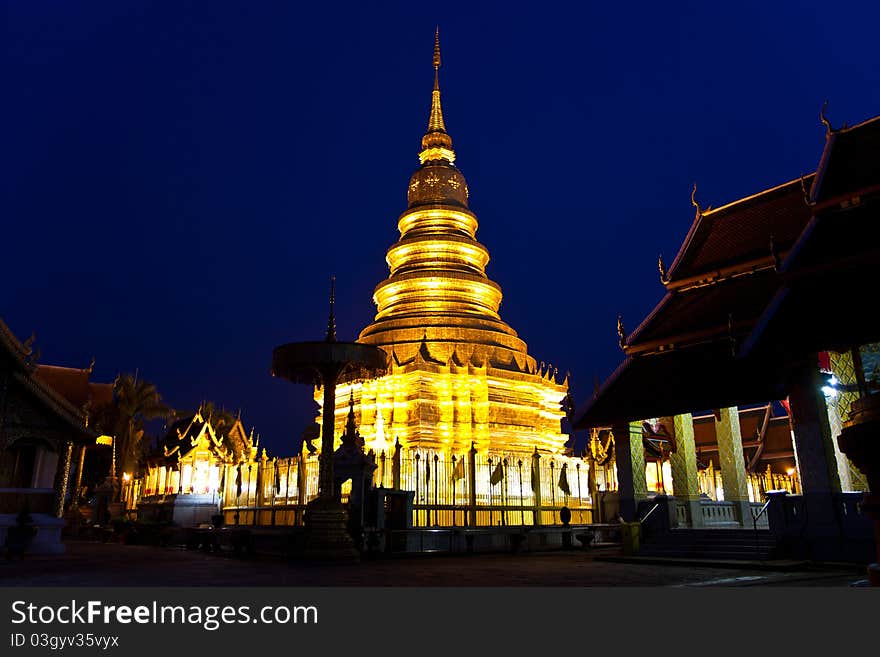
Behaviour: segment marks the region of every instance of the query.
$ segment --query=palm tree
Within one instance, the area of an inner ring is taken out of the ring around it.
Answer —
[[[170,409],[163,403],[155,385],[138,379],[136,375],[126,374],[118,376],[114,384],[114,400],[96,420],[96,424],[102,432],[114,436],[115,455],[122,472],[136,473],[144,451],[144,425],[146,421],[167,416]]]

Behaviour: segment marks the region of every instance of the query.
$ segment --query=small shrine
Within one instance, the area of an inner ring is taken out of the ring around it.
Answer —
[[[183,418],[174,423],[148,459],[143,486],[143,497],[139,504],[139,518],[160,521],[169,520],[179,525],[190,526],[211,522],[212,516],[220,513],[226,476],[234,465],[256,463],[260,439],[254,440],[253,431],[246,433],[239,417],[230,425],[223,423],[217,429],[201,407],[194,415]]]

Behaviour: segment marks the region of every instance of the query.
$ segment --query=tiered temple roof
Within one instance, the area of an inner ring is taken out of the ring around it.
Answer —
[[[17,412],[11,416],[2,418],[0,444],[7,444],[16,438],[33,434],[32,421],[41,422],[41,429],[36,433],[45,438],[68,439],[93,443],[97,435],[88,426],[88,411],[95,408],[87,403],[103,402],[107,391],[99,384],[93,384],[94,390],[85,385],[85,400],[81,400],[83,388],[79,383],[80,375],[69,375],[80,371],[67,368],[45,366],[36,364],[31,339],[23,344],[0,318],[0,369],[10,372],[12,385],[17,384],[27,397],[16,404]],[[43,419],[37,418],[42,412],[53,428],[42,426]]]
[[[786,398],[788,362],[819,351],[876,341],[879,337],[872,312],[864,308],[867,290],[877,289],[880,231],[875,201],[880,195],[880,161],[877,157],[880,129],[880,116],[855,127],[829,131],[817,174],[763,191],[715,210],[697,211],[695,220],[670,270],[662,273],[667,295],[629,337],[621,329],[621,345],[627,357],[594,397],[576,412],[576,427],[604,426],[613,422]],[[812,276],[815,284],[797,291],[797,281]]]

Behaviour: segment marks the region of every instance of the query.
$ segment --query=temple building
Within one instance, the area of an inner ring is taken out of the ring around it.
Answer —
[[[244,493],[252,497],[256,483],[246,473],[243,484],[237,468],[247,469],[258,462],[258,441],[254,441],[253,432],[246,433],[240,419],[236,418],[231,425],[216,429],[210,418],[201,409],[174,422],[148,459],[141,490],[132,493],[132,497],[141,499],[137,503],[139,519],[169,520],[182,525],[195,525],[209,522],[212,516],[218,513],[227,488],[231,499],[237,501]],[[237,489],[234,481],[237,475],[239,480]],[[267,458],[263,449],[263,461]]]
[[[444,121],[439,88],[440,49],[438,36],[434,51],[434,84],[427,130],[421,141],[420,164],[408,184],[408,207],[398,219],[399,240],[386,251],[390,276],[375,287],[374,296],[377,312],[374,321],[361,332],[358,341],[383,347],[391,358],[390,372],[379,380],[339,387],[335,412],[337,437],[343,433],[349,406],[349,393],[353,388],[358,428],[369,451],[388,453],[397,441],[406,448],[464,453],[474,444],[479,452],[562,454],[568,436],[561,432],[561,403],[568,391],[568,376],[560,377],[556,368],[536,361],[524,342],[500,316],[501,288],[485,274],[490,252],[476,239],[477,217],[468,207],[469,188],[463,175],[455,165],[456,155]],[[319,388],[314,397],[321,406],[323,397]]]
[[[29,551],[48,553],[64,552],[61,536],[69,491],[76,493],[82,482],[87,450],[106,451],[110,450],[90,424],[90,418],[112,399],[112,385],[89,382],[91,368],[84,369],[39,365],[32,340],[20,342],[0,319],[0,546],[5,542],[8,530],[16,524],[20,514],[29,516],[36,531]]]
[[[858,441],[872,429],[873,416],[863,410],[880,406],[880,382],[868,372],[880,333],[874,315],[866,311],[877,284],[878,145],[880,141],[880,117],[834,131],[823,115],[827,141],[816,172],[715,209],[703,209],[692,196],[696,212],[693,224],[669,270],[660,262],[660,277],[666,293],[654,309],[630,335],[618,318],[619,344],[627,357],[575,416],[575,427],[613,433],[616,488],[623,518],[645,520],[646,510],[664,508],[652,520],[656,531],[722,524],[751,528],[767,522],[775,554],[837,560],[862,560],[874,550],[869,514],[879,506],[861,491],[878,486],[862,466],[876,467],[876,451],[864,450]],[[649,435],[670,464],[664,496],[650,496],[645,464],[652,456],[644,441]],[[757,424],[742,411],[760,405],[771,411],[775,404],[785,407],[791,438],[789,451],[770,411]],[[701,461],[714,455],[721,477],[707,487]],[[768,479],[754,491],[751,478],[763,458]],[[714,446],[700,442],[700,428],[714,432]],[[689,535],[673,532],[678,549],[684,549]],[[794,485],[779,487],[780,478],[788,476]],[[607,441],[599,456],[611,459]]]

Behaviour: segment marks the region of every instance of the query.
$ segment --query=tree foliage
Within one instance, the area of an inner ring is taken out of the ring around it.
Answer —
[[[147,448],[145,437],[145,423],[150,420],[167,417],[170,410],[163,402],[155,385],[130,374],[118,376],[114,384],[114,392],[113,403],[104,409],[95,422],[96,428],[103,433],[114,436],[118,472],[137,472]]]

